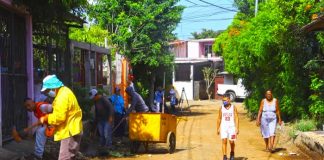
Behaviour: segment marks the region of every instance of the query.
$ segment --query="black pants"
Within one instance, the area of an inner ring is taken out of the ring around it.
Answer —
[[[122,123],[121,121],[121,123],[118,127],[114,132],[115,133],[113,133],[115,137],[120,137],[124,136],[125,121],[124,119]],[[115,113],[114,122],[114,127],[115,127],[119,124],[123,117],[123,115],[121,114]]]
[[[171,112],[173,115],[176,111],[175,105],[173,104],[171,104]]]

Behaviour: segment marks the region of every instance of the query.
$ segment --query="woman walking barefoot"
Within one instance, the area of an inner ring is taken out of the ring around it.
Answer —
[[[275,140],[275,134],[277,121],[278,122],[280,126],[282,123],[280,113],[279,103],[277,99],[273,97],[272,92],[271,90],[267,90],[265,96],[265,98],[261,101],[257,119],[256,124],[257,122],[257,126],[260,126],[261,132],[265,142],[267,152],[268,151],[273,152],[273,148]]]

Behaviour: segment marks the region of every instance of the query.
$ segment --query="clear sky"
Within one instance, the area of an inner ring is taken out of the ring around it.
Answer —
[[[233,0],[180,0],[179,4],[186,7],[183,12],[182,19],[178,25],[174,33],[176,33],[179,39],[184,40],[191,38],[191,32],[201,32],[202,28],[217,30],[222,30],[226,29],[229,24],[231,23],[233,18],[236,13],[235,10],[237,9],[233,5]],[[220,6],[229,10],[222,9],[216,6]],[[228,11],[232,9],[234,11]]]

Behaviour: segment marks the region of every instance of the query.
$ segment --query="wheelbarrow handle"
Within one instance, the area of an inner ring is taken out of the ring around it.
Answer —
[[[115,132],[113,131],[117,131],[116,130],[121,124],[124,120],[127,120],[125,119],[129,116],[124,116],[116,126],[115,125],[112,131],[113,134]]]

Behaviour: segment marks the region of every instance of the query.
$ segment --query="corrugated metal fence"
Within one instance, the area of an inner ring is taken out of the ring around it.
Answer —
[[[4,141],[10,139],[11,129],[14,125],[18,128],[22,128],[26,127],[27,123],[27,112],[23,105],[23,101],[27,94],[27,86],[26,63],[26,36],[25,19],[15,14],[0,7],[0,48],[1,68],[1,72],[2,112],[1,116],[2,120],[2,137]]]

